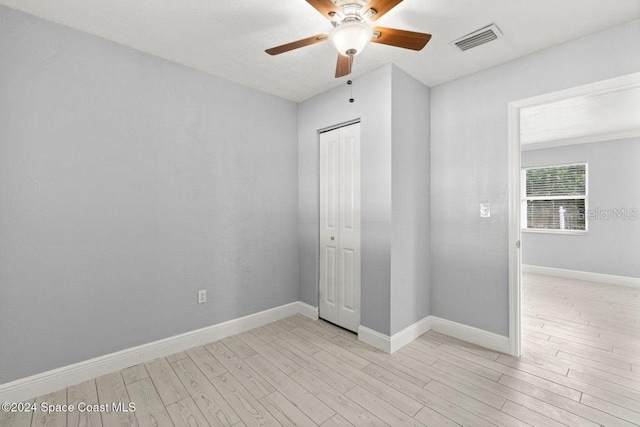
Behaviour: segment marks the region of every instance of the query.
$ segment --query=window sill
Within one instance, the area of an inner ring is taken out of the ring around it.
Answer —
[[[523,228],[521,232],[540,234],[549,234],[572,235],[580,235],[584,236],[588,235],[588,230],[566,230],[544,229],[527,229]]]

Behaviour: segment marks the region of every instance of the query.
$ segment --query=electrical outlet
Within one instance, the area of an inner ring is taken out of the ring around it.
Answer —
[[[207,291],[205,290],[199,290],[197,294],[198,300],[198,304],[206,303],[207,295]]]

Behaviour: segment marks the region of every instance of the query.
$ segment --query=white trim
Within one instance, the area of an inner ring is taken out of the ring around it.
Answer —
[[[390,337],[386,335],[361,325],[358,329],[358,339],[363,342],[372,346],[386,353],[391,354],[408,344],[431,329],[431,316],[427,316],[402,330]]]
[[[516,105],[520,108],[530,107],[564,100],[584,96],[591,96],[599,94],[604,94],[620,90],[631,89],[640,86],[640,72],[638,72],[609,79],[562,90],[541,95],[510,103],[510,105]]]
[[[508,178],[509,204],[509,230],[508,237],[509,249],[508,253],[509,263],[508,271],[509,289],[508,295],[509,307],[509,344],[508,353],[516,357],[521,356],[521,287],[520,283],[521,279],[521,253],[520,249],[521,237],[521,162],[520,139],[520,103],[509,103],[508,108],[508,118],[509,140],[508,152],[509,158]]]
[[[0,385],[0,402],[18,402],[53,392],[90,379],[158,358],[163,357],[252,329],[299,313],[308,317],[312,317],[314,312],[317,320],[317,308],[298,301],[246,316],[134,347],[66,366]]]
[[[390,337],[386,335],[361,325],[358,330],[358,339],[363,342],[372,346],[386,353],[391,354],[408,344],[423,334],[431,330],[471,343],[479,345],[486,348],[504,353],[510,353],[510,343],[508,337],[497,334],[473,327],[430,315],[404,329]]]
[[[90,379],[158,358],[163,357],[249,330],[297,314],[317,319],[317,308],[298,301],[257,313],[120,351],[45,372],[0,385],[0,402],[18,402],[47,394]],[[438,332],[492,349],[506,353],[508,349],[508,338],[475,328],[432,316],[428,316],[390,337],[363,326],[358,328],[358,339],[389,354],[400,349],[431,329]]]
[[[581,271],[531,265],[522,265],[522,272],[557,277],[574,279],[586,281],[631,287],[640,288],[640,278],[605,274]]]
[[[565,230],[559,229],[536,229],[522,228],[522,232],[526,233],[539,234],[552,234],[569,235],[588,236],[589,232],[586,230],[569,230],[563,229]]]
[[[615,91],[640,86],[640,72],[639,72],[542,95],[522,100],[512,102],[508,104],[508,131],[509,141],[508,145],[509,161],[509,273],[509,353],[514,356],[520,356],[521,352],[521,306],[521,283],[521,258],[520,243],[521,239],[520,194],[521,153],[520,132],[520,110],[524,108],[582,96],[587,96]]]
[[[318,130],[318,134],[329,132],[334,130],[337,129],[349,126],[354,124],[361,123],[361,119],[360,118],[356,118],[356,119],[349,120],[341,123],[322,128]]]
[[[393,353],[411,342],[428,331],[432,328],[432,316],[428,316],[423,319],[413,324],[391,336],[390,343],[390,353]]]
[[[358,329],[358,340],[363,342],[388,354],[392,353],[391,352],[391,340],[389,336],[378,332],[369,328],[360,325]]]
[[[580,144],[615,140],[631,138],[640,136],[640,129],[634,129],[595,135],[589,135],[572,138],[568,138],[559,140],[544,141],[529,143],[525,143],[521,145],[521,150],[526,151],[551,148]]]
[[[510,353],[510,341],[508,337],[466,325],[434,316],[430,316],[432,330],[446,335],[496,351],[503,353]]]
[[[311,319],[316,320],[319,318],[318,311],[318,307],[315,307],[300,301],[297,302],[298,306],[298,314],[300,314]]]

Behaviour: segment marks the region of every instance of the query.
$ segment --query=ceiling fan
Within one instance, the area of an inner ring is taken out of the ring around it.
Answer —
[[[402,2],[402,0],[305,0],[331,22],[334,28],[329,34],[324,33],[265,50],[269,55],[276,55],[329,40],[338,51],[338,57],[335,76],[337,78],[351,74],[354,57],[362,52],[369,42],[377,43],[419,51],[426,45],[431,38],[430,34],[409,31],[383,27],[373,27],[370,23],[378,19]]]

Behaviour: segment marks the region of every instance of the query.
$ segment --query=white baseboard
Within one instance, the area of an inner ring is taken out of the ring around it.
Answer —
[[[408,344],[423,334],[431,329],[431,316],[427,316],[393,335],[389,336],[361,325],[358,329],[358,339],[363,342],[372,346],[386,353],[391,354]]]
[[[434,316],[431,316],[431,329],[436,332],[440,333],[499,352],[509,354],[509,337],[497,334],[484,330],[459,323]]]
[[[411,342],[428,331],[432,328],[431,320],[433,316],[428,316],[391,336],[390,343],[390,353],[393,353]]]
[[[522,264],[522,273],[530,273],[556,277],[568,278],[592,282],[640,288],[640,278],[604,274],[580,271],[555,268]]]
[[[391,338],[387,335],[381,333],[366,327],[360,325],[358,329],[358,340],[359,340],[365,343],[386,353],[391,354]]]
[[[318,312],[318,307],[315,307],[300,301],[298,301],[298,313],[311,319],[316,320],[319,318]]]
[[[509,353],[509,338],[504,336],[434,316],[428,316],[423,319],[413,324],[390,337],[366,327],[360,326],[358,330],[358,339],[363,342],[372,346],[386,353],[391,354],[408,344],[429,330],[433,330],[440,333],[493,350],[505,353]]]
[[[313,318],[314,311],[317,320],[317,309],[301,302],[294,302],[288,304],[207,327],[109,354],[24,378],[0,385],[0,402],[19,402],[56,391],[87,380],[161,357],[163,357],[252,329],[293,315],[297,313]]]
[[[295,314],[300,314],[313,319],[318,319],[318,309],[299,301],[164,339],[145,344],[77,363],[0,385],[0,402],[18,402],[44,395],[87,380],[161,357],[166,356],[246,331]],[[387,353],[393,353],[431,329],[435,331],[497,351],[508,353],[509,347],[508,338],[475,328],[432,316],[428,316],[390,337],[363,326],[358,328],[358,339]]]

